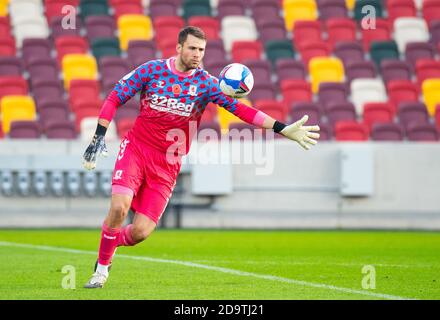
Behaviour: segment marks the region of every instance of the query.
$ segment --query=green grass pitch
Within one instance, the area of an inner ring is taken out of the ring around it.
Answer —
[[[100,234],[100,230],[0,230],[0,299],[144,299],[153,300],[176,299],[280,299],[284,300],[309,299],[440,299],[440,233],[430,232],[342,231],[229,231],[199,230],[157,230],[144,242],[134,247],[118,248],[109,279],[104,289],[82,289],[83,284],[90,278],[96,257]],[[75,290],[62,288],[63,277],[70,276],[68,283],[73,284],[73,274],[61,272],[66,264],[75,267]]]

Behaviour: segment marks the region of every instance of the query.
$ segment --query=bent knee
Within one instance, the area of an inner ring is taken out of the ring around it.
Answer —
[[[135,226],[134,225],[131,232],[132,236],[132,237],[135,242],[139,242],[143,241],[148,238],[148,237],[151,233],[151,231],[144,228],[140,228]]]

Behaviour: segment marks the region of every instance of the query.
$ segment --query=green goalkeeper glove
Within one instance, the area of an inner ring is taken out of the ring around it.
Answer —
[[[279,132],[286,137],[299,143],[305,150],[309,150],[312,145],[317,145],[317,140],[320,136],[319,133],[315,133],[314,131],[319,131],[320,129],[318,125],[308,126],[302,126],[308,120],[308,116],[304,115],[301,119],[290,125],[288,125]]]

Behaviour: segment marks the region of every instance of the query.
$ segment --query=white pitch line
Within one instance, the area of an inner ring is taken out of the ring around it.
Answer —
[[[298,280],[270,275],[260,274],[231,269],[184,261],[155,258],[140,256],[117,254],[116,258],[122,258],[152,262],[173,264],[216,271],[224,273],[273,281],[298,285],[309,287],[338,291],[346,293],[362,295],[391,300],[417,300],[415,299],[391,295],[347,288],[330,285]],[[46,246],[0,241],[0,246],[4,246],[51,251],[67,253],[97,255],[97,251],[90,251],[58,247]]]

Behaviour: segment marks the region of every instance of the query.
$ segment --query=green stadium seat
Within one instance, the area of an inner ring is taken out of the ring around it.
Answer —
[[[374,14],[375,18],[379,18],[383,17],[383,4],[382,0],[357,0],[355,4],[354,12],[354,16],[355,20],[360,21],[362,20],[364,16]],[[374,13],[369,10],[366,11],[368,12],[362,13],[362,8],[366,6],[371,6],[375,8],[375,13]]]
[[[399,59],[399,54],[397,45],[395,41],[373,41],[370,46],[370,53],[371,59],[375,62],[377,67],[379,68],[382,60],[387,59],[391,59],[395,60]]]
[[[295,50],[294,49],[291,41],[289,40],[273,40],[271,41],[267,41],[265,44],[265,51],[268,58],[272,63],[274,66],[278,59],[285,58],[293,58],[295,54]]]
[[[121,52],[119,43],[119,39],[115,37],[110,37],[112,38],[98,38],[92,41],[91,48],[92,48],[92,52],[96,59],[97,60],[104,56],[120,56]]]
[[[184,0],[183,5],[182,3],[183,12],[183,16],[185,20],[188,20],[190,17],[195,16],[212,16],[211,8],[209,0]]]
[[[107,0],[81,0],[79,8],[80,8],[80,15],[83,21],[89,16],[109,15],[109,6]]]

